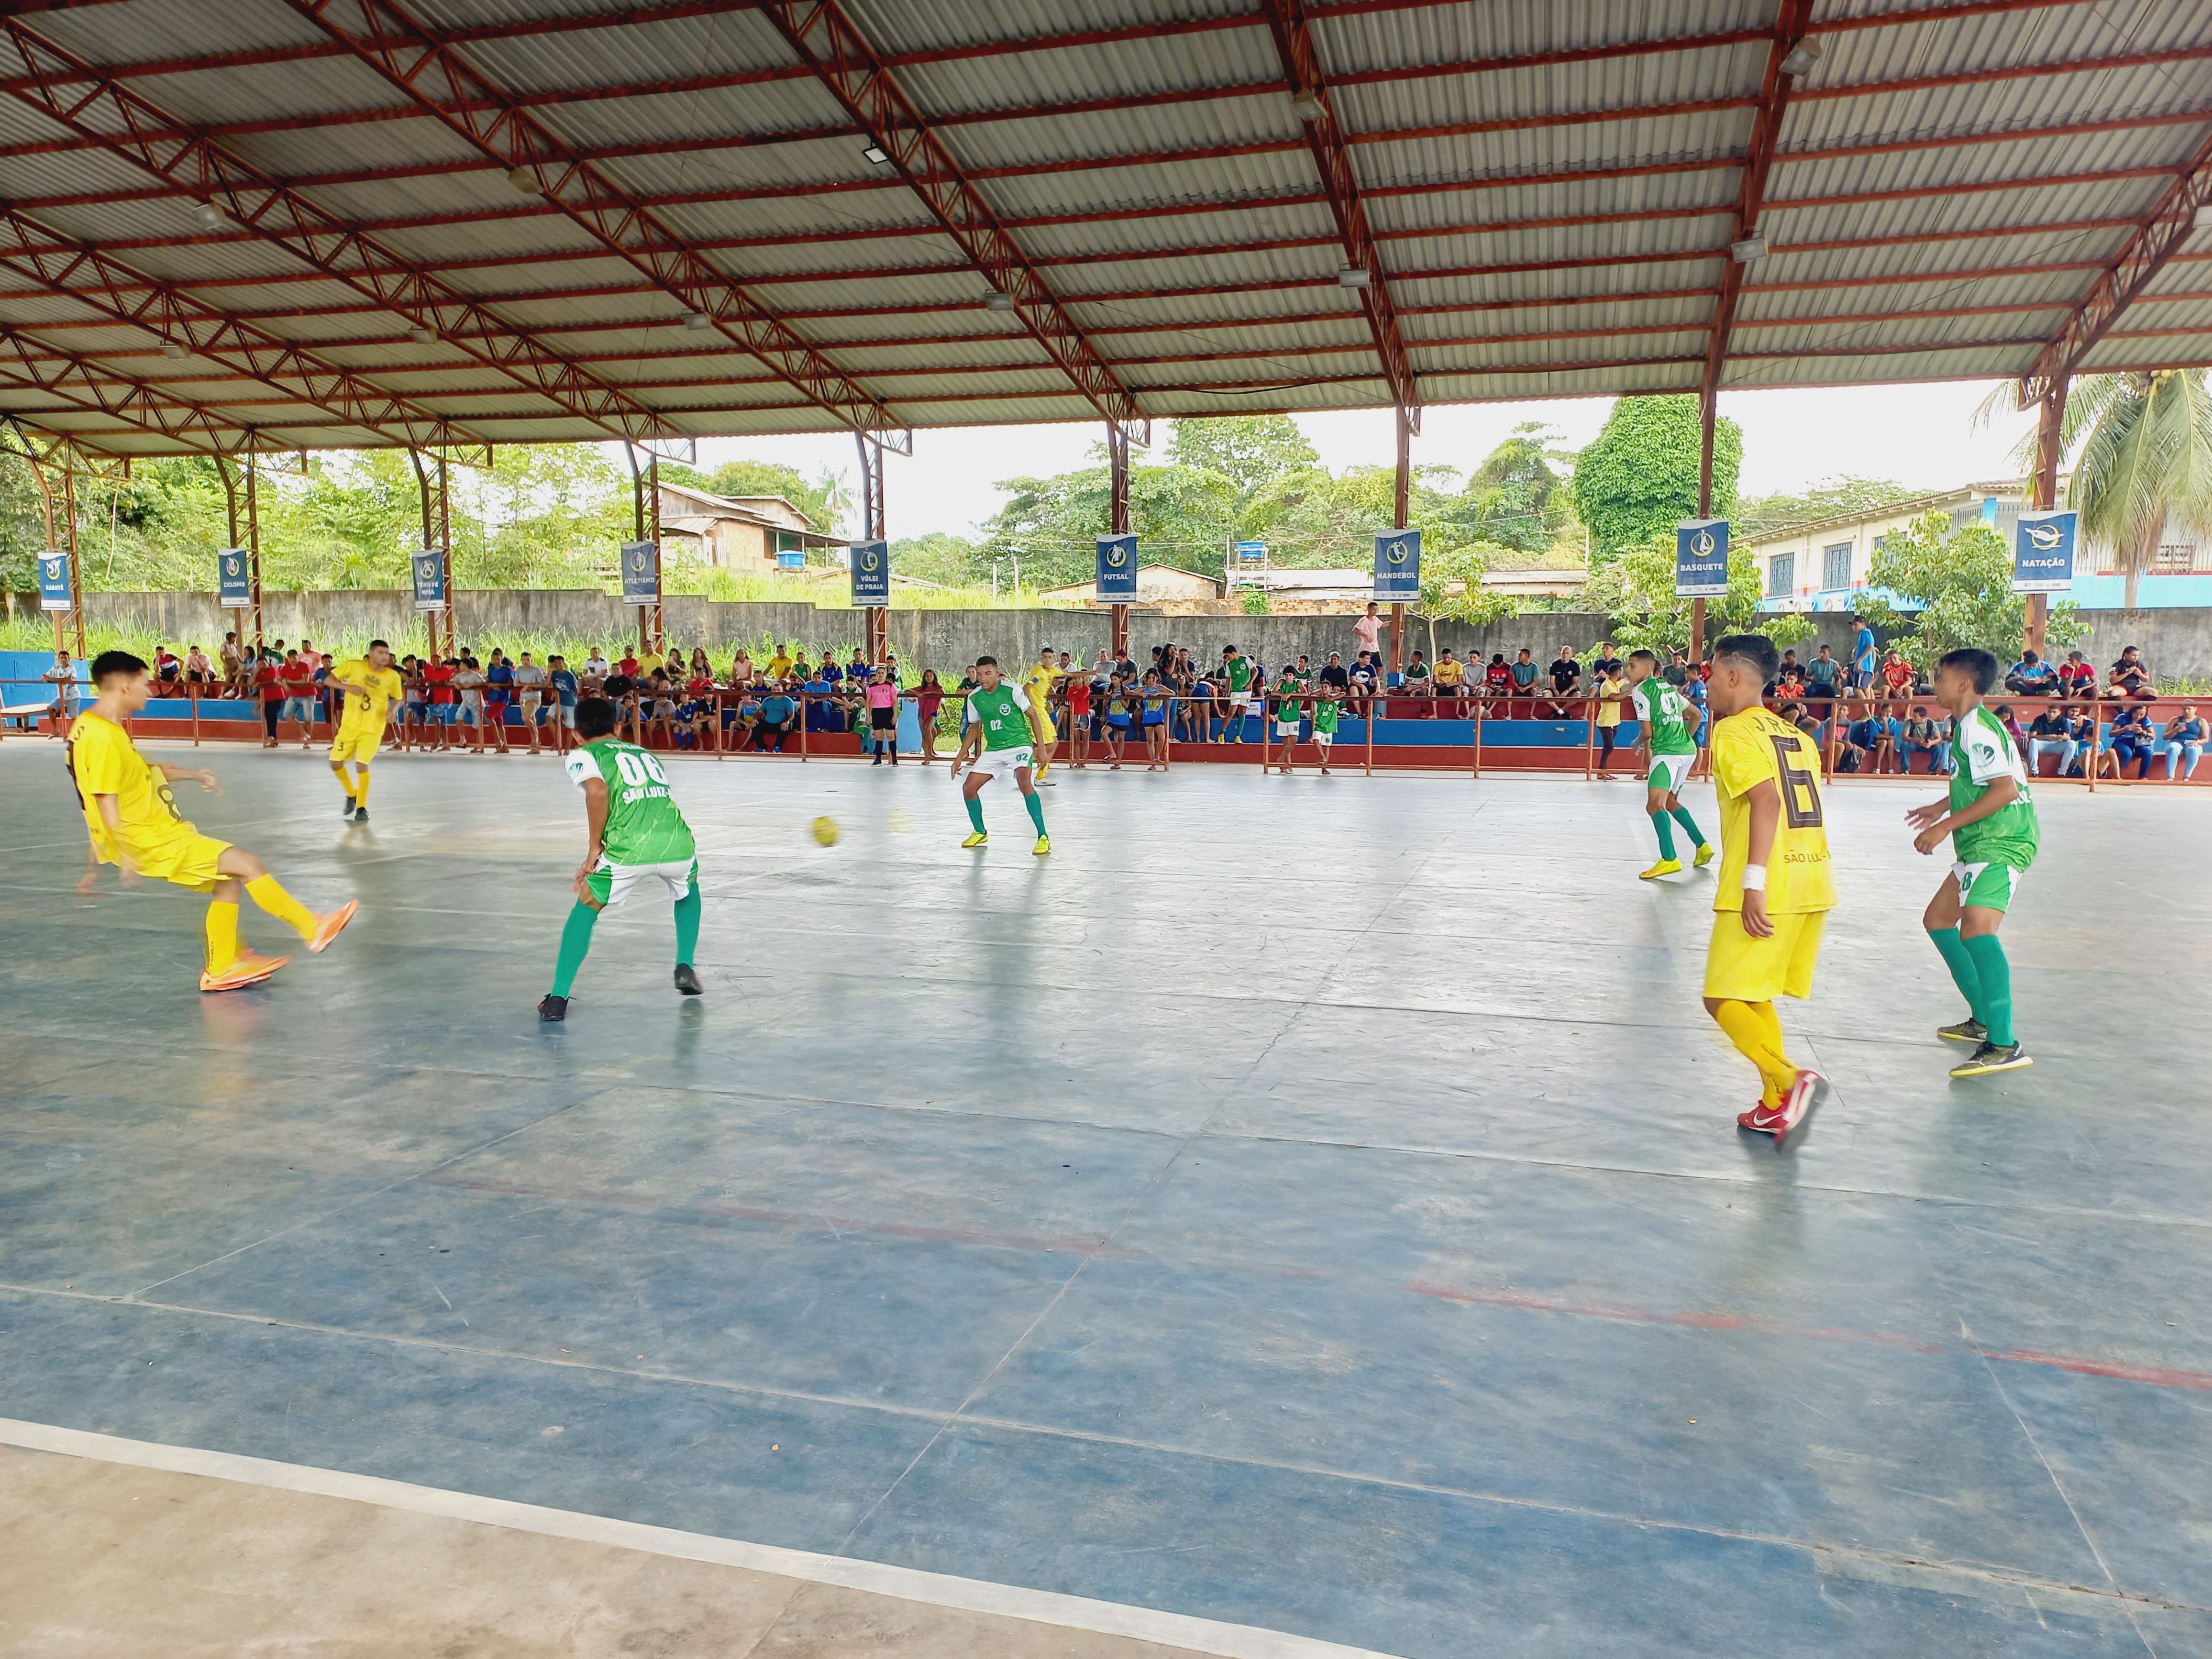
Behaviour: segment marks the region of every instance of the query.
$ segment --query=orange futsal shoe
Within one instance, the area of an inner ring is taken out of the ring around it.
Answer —
[[[359,900],[349,900],[338,909],[316,916],[317,926],[313,935],[307,945],[310,953],[319,953],[327,948],[356,916],[359,908]]]
[[[289,963],[288,957],[264,957],[249,953],[243,954],[220,972],[202,971],[198,987],[203,993],[216,993],[234,990],[264,981]]]

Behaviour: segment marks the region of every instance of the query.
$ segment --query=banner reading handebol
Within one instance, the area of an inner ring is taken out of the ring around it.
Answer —
[[[424,550],[411,555],[414,609],[418,612],[442,611],[446,603],[446,585],[443,557],[437,550]]]
[[[1138,599],[1138,538],[1133,532],[1121,535],[1097,538],[1097,597],[1101,603],[1127,603]]]
[[[621,550],[623,603],[632,605],[653,605],[660,599],[659,566],[657,544],[649,541],[623,543]]]
[[[1419,586],[1420,533],[1418,529],[1402,528],[1376,536],[1374,596],[1378,601],[1408,602],[1419,600]]]
[[[878,540],[850,544],[849,550],[853,605],[870,608],[887,608],[890,604],[890,562],[887,541]]]
[[[1725,596],[1728,590],[1729,522],[1724,519],[1685,521],[1678,524],[1675,586],[1677,597],[1711,598]]]
[[[40,578],[42,610],[67,611],[72,608],[70,552],[50,549],[40,560]]]
[[[2064,592],[2070,589],[2076,538],[2077,514],[2072,510],[2023,513],[2017,519],[2013,591],[2019,593]]]
[[[218,580],[220,605],[227,609],[246,609],[252,605],[248,549],[228,549],[218,551]]]

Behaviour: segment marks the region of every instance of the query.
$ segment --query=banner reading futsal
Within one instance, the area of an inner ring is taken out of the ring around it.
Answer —
[[[887,608],[890,604],[890,562],[886,541],[877,540],[853,544],[848,547],[852,588],[852,603],[856,606],[869,608]]]
[[[623,604],[647,606],[659,603],[660,597],[660,575],[659,550],[653,541],[623,543],[621,550]]]
[[[1097,597],[1100,602],[1127,603],[1138,599],[1138,537],[1133,532],[1115,536],[1097,538]]]
[[[2015,558],[2012,590],[2016,593],[2065,592],[2070,589],[2076,538],[2077,515],[2073,510],[2022,513],[2016,521]]]
[[[442,611],[446,604],[446,581],[443,556],[437,550],[423,550],[411,555],[414,609],[419,613]]]
[[[1419,598],[1420,532],[1418,529],[1402,528],[1376,536],[1374,598],[1380,602],[1414,602]]]
[[[1728,591],[1729,523],[1724,518],[1678,523],[1675,587],[1678,598],[1723,598]]]
[[[50,550],[40,560],[40,578],[42,610],[66,611],[72,608],[70,571],[70,554],[65,550]]]
[[[218,582],[220,604],[223,609],[248,609],[252,604],[248,550],[241,549],[220,550],[218,556]]]

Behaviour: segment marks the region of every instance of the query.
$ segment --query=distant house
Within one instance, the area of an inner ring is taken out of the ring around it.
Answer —
[[[665,556],[749,574],[768,574],[794,563],[804,566],[808,551],[818,549],[841,550],[846,546],[844,538],[822,532],[796,506],[780,495],[724,496],[663,481],[659,489],[660,526]]]
[[[1221,586],[1219,579],[1168,565],[1139,563],[1137,576],[1138,601],[1154,603],[1176,600],[1211,599],[1219,597]],[[1048,605],[1097,605],[1096,580],[1042,590],[1040,598]]]
[[[1849,611],[1857,594],[1868,591],[1870,564],[1886,538],[1934,512],[1948,517],[1954,527],[1984,523],[2011,546],[2019,515],[2031,500],[2024,480],[1977,483],[1870,509],[1840,514],[1762,534],[1737,532],[1754,560],[1762,584],[1761,608],[1771,611]],[[2149,608],[2212,604],[2212,543],[2202,544],[2171,529],[2140,584],[2137,605]],[[2087,608],[2118,608],[2124,604],[2125,580],[2112,549],[2090,545],[2078,551],[2073,587],[2065,597]]]

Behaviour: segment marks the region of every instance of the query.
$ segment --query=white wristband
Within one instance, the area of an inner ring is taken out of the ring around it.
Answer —
[[[1741,885],[1743,891],[1765,891],[1767,885],[1767,867],[1764,865],[1747,865],[1742,872]]]

